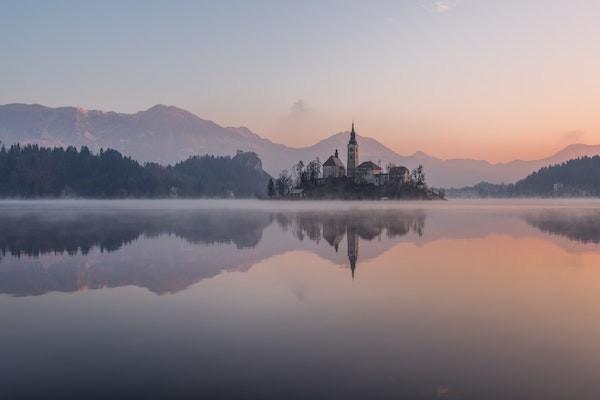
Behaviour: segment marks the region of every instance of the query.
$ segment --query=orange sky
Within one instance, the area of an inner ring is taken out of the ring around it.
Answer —
[[[11,3],[0,14],[3,61],[0,65],[0,104],[16,102],[134,112],[159,104],[176,105],[226,126],[246,126],[268,139],[294,146],[305,146],[348,128],[354,118],[359,134],[374,137],[403,155],[420,150],[442,158],[463,157],[501,161],[542,158],[572,143],[600,144],[600,47],[599,0],[504,0],[424,0],[363,2],[350,0],[341,2],[199,2],[158,3],[142,7],[135,3],[118,3],[118,10],[89,2]]]

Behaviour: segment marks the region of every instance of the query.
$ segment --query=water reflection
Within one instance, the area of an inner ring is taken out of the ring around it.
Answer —
[[[106,208],[78,210],[59,208],[51,210],[26,210],[0,213],[0,292],[18,296],[39,295],[54,291],[65,292],[132,285],[146,288],[157,294],[176,293],[204,279],[213,277],[224,271],[244,271],[264,259],[293,250],[307,249],[337,264],[348,265],[353,280],[360,261],[374,258],[396,245],[399,240],[421,244],[445,238],[476,238],[492,234],[531,235],[521,222],[535,228],[550,240],[555,234],[585,244],[600,244],[600,213],[596,211],[566,210],[519,211],[495,210],[460,212],[455,210],[417,209],[377,209],[281,211],[247,210],[123,210]],[[345,261],[340,258],[340,247],[345,255]],[[328,246],[335,254],[325,251]],[[313,242],[308,248],[305,242]]]
[[[352,278],[354,278],[359,256],[359,239],[371,241],[377,238],[387,240],[413,232],[422,237],[425,221],[425,213],[421,210],[404,211],[398,210],[383,210],[361,211],[354,210],[350,212],[306,212],[291,214],[276,214],[275,219],[284,231],[295,227],[294,232],[299,241],[307,237],[314,242],[320,242],[322,237],[337,252],[342,241],[346,236],[348,261],[351,270]]]
[[[271,215],[262,212],[248,211],[241,213],[219,212],[198,212],[188,211],[166,212],[130,210],[126,211],[111,210],[75,212],[68,210],[59,210],[50,214],[35,212],[0,214],[0,250],[3,254],[37,256],[48,253],[66,253],[72,255],[79,253],[87,255],[93,247],[97,247],[102,251],[115,251],[143,236],[153,238],[165,234],[171,234],[193,243],[208,245],[220,243],[234,243],[237,248],[254,247],[261,241],[262,230],[272,222]]]
[[[600,243],[600,212],[596,211],[562,210],[544,210],[544,211],[529,213],[525,216],[527,222],[538,229],[546,233],[558,235],[583,243],[592,243],[596,244]]]
[[[532,399],[596,399],[600,394],[597,373],[599,369],[600,248],[596,227],[600,208],[548,207],[397,204],[359,207],[352,203],[337,203],[320,211],[315,204],[301,210],[274,206],[273,211],[254,207],[227,210],[162,207],[160,201],[150,210],[95,205],[91,207],[20,207],[17,211],[0,207],[0,294],[0,311],[4,328],[0,330],[0,398],[79,398],[83,392],[89,397],[299,399],[311,398]]]
[[[2,255],[11,257],[0,264],[0,292],[20,296],[45,294],[52,291],[71,292],[88,289],[134,285],[146,288],[158,294],[173,293],[186,288],[200,280],[212,277],[224,270],[237,270],[244,269],[265,258],[297,248],[293,242],[285,242],[283,247],[273,245],[280,241],[280,237],[273,237],[263,246],[262,251],[252,251],[261,241],[265,229],[277,220],[278,234],[284,233],[300,242],[306,239],[321,245],[323,239],[338,252],[340,243],[346,236],[348,261],[353,278],[359,254],[359,239],[370,241],[383,235],[388,239],[414,231],[421,235],[425,222],[425,214],[419,211],[407,212],[380,211],[347,213],[319,212],[279,213],[247,210],[241,211],[128,211],[74,212],[63,210],[49,215],[39,213],[9,214],[0,216],[0,225],[6,228],[0,232],[0,250]],[[186,243],[177,242],[173,237],[184,239]],[[111,256],[115,252],[119,252],[119,257]],[[228,245],[235,245],[234,251]]]

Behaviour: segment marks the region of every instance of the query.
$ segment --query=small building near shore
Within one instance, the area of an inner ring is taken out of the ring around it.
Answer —
[[[301,198],[305,197],[304,189],[300,188],[292,188],[289,193],[290,197],[295,198]]]

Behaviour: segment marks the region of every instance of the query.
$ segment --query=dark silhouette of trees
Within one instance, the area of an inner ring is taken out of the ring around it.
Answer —
[[[521,180],[515,184],[513,190],[516,195],[522,195],[549,196],[553,195],[580,196],[600,196],[600,156],[584,157],[571,160],[561,164],[545,167]]]
[[[412,170],[411,175],[411,183],[417,187],[417,188],[421,189],[426,187],[426,182],[424,170],[422,165],[419,165],[418,167]]]
[[[316,181],[321,175],[321,164],[318,158],[317,159],[310,161],[307,167],[307,173],[308,177],[312,182],[316,182]]]
[[[306,174],[304,162],[301,160],[293,166],[293,170],[295,181],[296,186],[301,186],[302,184],[306,179]]]
[[[570,160],[563,163],[544,167],[514,184],[491,184],[483,181],[475,186],[449,190],[453,196],[502,197],[524,197],[531,196],[547,197],[560,196],[565,197],[592,196],[596,197],[600,196],[600,156],[586,157],[588,156]]]
[[[113,149],[102,150],[97,154],[93,154],[86,146],[78,150],[72,146],[65,148],[46,148],[35,145],[21,146],[17,144],[6,149],[3,145],[0,149],[0,197],[34,198],[49,197],[53,198],[62,197],[122,198],[131,197],[166,197],[176,195],[182,197],[221,197],[233,195],[237,197],[263,196],[270,176],[262,170],[260,159],[253,153],[240,153],[233,157],[203,156],[195,156],[173,166],[164,166],[154,163],[143,165]]]
[[[269,181],[267,191],[268,196],[270,197],[274,197],[276,193],[275,191],[275,187],[274,182],[272,178],[270,178]]]
[[[279,196],[286,196],[289,192],[291,190],[292,184],[292,178],[289,174],[287,170],[282,170],[277,180],[277,192]]]

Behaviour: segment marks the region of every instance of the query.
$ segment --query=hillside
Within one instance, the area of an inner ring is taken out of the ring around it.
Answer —
[[[233,157],[205,156],[194,156],[173,166],[165,167],[154,163],[143,165],[115,150],[104,150],[97,154],[92,154],[86,146],[79,150],[73,147],[46,148],[35,145],[13,145],[7,150],[3,145],[0,149],[0,198],[56,198],[60,197],[105,198],[147,198],[182,197],[187,198],[210,197],[254,197],[263,195],[270,177],[262,168],[260,159],[253,153],[240,153]]]
[[[157,162],[163,164],[173,164],[195,155],[213,154],[223,156],[233,154],[238,150],[255,152],[262,161],[265,171],[275,176],[283,169],[288,169],[299,160],[309,161],[318,157],[324,161],[337,148],[344,155],[349,132],[337,133],[311,146],[294,148],[272,142],[243,127],[224,127],[174,106],[157,105],[146,110],[131,114],[90,110],[73,107],[50,108],[40,105],[8,104],[0,106],[0,140],[7,145],[18,143],[55,147],[86,146],[93,152],[97,152],[102,148],[112,148],[141,162]],[[573,157],[600,155],[600,146],[591,146],[580,144],[571,145],[551,156],[540,160],[524,161],[518,160],[507,163],[493,164],[483,160],[457,159],[444,160],[419,152],[409,155],[400,155],[373,138],[358,135],[361,160],[371,160],[385,165],[390,162],[413,169],[420,164],[424,165],[428,181],[433,187],[461,187],[483,181],[494,183],[511,183],[546,165],[561,163]]]
[[[513,184],[503,185],[482,182],[474,186],[448,190],[448,195],[452,197],[575,197],[600,196],[600,156],[589,157],[585,156],[559,164],[544,167]]]

